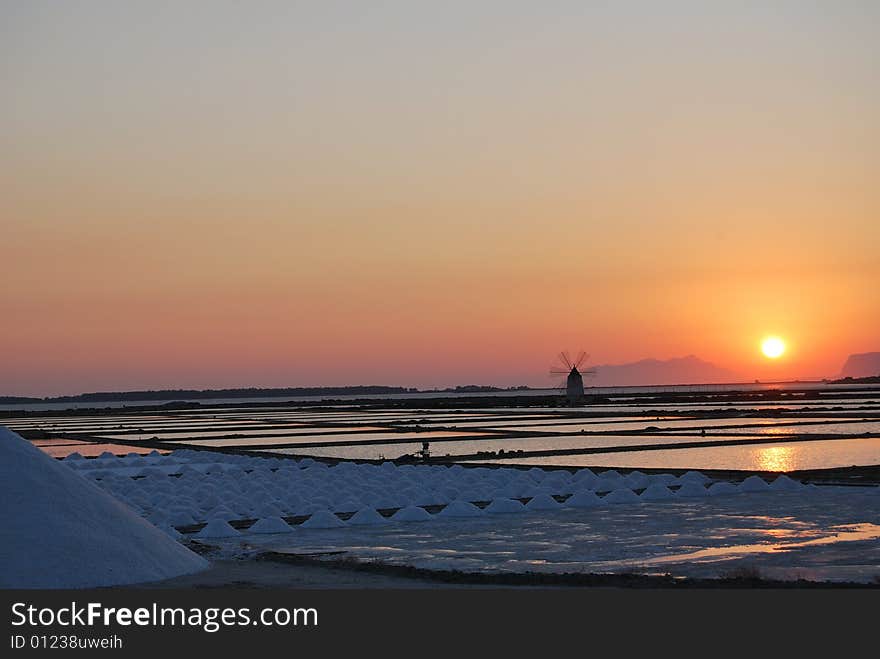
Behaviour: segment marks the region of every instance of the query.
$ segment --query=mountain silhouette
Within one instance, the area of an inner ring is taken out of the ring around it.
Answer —
[[[868,352],[870,353],[852,354],[847,358],[841,371],[840,377],[847,377],[856,378],[877,376],[880,375],[880,352]]]
[[[692,354],[684,357],[674,358],[666,360],[646,359],[631,363],[603,365],[595,367],[596,374],[588,384],[594,386],[664,385],[678,384],[735,382],[738,378],[733,372],[700,359]]]

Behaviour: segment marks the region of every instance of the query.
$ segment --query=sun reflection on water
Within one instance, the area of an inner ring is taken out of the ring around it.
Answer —
[[[765,426],[760,429],[761,434],[778,435],[786,435],[792,433],[792,428],[788,426]]]
[[[795,448],[784,446],[776,446],[757,449],[755,457],[756,469],[764,471],[792,471],[795,467]]]

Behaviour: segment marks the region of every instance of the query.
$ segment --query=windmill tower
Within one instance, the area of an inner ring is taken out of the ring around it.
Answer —
[[[595,372],[592,370],[586,370],[581,371],[580,369],[588,357],[587,353],[581,351],[576,360],[572,360],[567,352],[563,351],[558,354],[561,365],[551,368],[551,375],[558,377],[565,376],[565,392],[568,405],[576,405],[583,404],[585,397],[585,393],[583,381],[583,374],[590,375]]]

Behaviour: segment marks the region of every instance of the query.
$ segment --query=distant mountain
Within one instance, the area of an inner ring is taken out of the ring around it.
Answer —
[[[868,352],[870,353],[853,354],[848,357],[841,371],[840,377],[858,378],[876,376],[880,376],[880,352]]]
[[[693,355],[665,360],[647,359],[631,363],[595,367],[596,375],[588,381],[588,385],[601,386],[662,385],[680,384],[736,382],[738,378],[733,372],[702,360]]]

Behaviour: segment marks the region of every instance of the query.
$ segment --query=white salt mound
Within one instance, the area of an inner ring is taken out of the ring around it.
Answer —
[[[637,503],[642,500],[631,490],[627,488],[618,488],[606,495],[602,500],[604,503],[611,504],[616,504]]]
[[[175,510],[169,511],[167,518],[168,523],[174,526],[187,526],[196,523],[197,520],[186,510],[179,509]]]
[[[554,510],[562,508],[562,505],[556,501],[553,497],[546,493],[542,493],[535,496],[525,505],[528,510]]]
[[[731,483],[722,481],[715,483],[708,488],[709,496],[719,496],[732,495],[736,494],[740,491],[737,486]]]
[[[592,484],[593,491],[608,492],[625,487],[625,481],[617,472],[613,470],[609,472],[603,472],[596,481]]]
[[[293,532],[293,528],[278,516],[260,518],[245,532],[250,533],[265,534],[288,533]]]
[[[601,499],[594,492],[581,490],[577,492],[567,499],[564,504],[566,507],[579,508],[590,508],[598,506],[601,504]]]
[[[698,471],[689,471],[679,477],[679,482],[683,484],[688,483],[693,483],[704,484],[711,480],[705,475]]]
[[[640,498],[645,501],[655,501],[668,500],[674,498],[674,493],[669,488],[662,484],[658,483],[655,483],[650,485],[641,493]]]
[[[647,488],[650,483],[649,477],[640,471],[633,471],[624,478],[625,486],[631,489],[640,489]]]
[[[453,501],[442,509],[438,514],[440,517],[476,517],[484,515],[483,511],[472,503],[465,501]]]
[[[745,479],[739,486],[739,490],[746,493],[765,492],[769,490],[770,488],[766,481],[765,481],[756,474]]]
[[[0,496],[4,509],[4,522],[0,527],[0,588],[85,588],[151,582],[200,571],[208,567],[209,563],[139,516],[133,511],[65,464],[51,458],[30,443],[4,427],[0,427]]]
[[[804,490],[803,484],[785,475],[781,475],[770,484],[770,488],[776,491],[784,491],[788,492]]]
[[[373,508],[364,508],[355,513],[347,522],[351,525],[360,525],[369,526],[380,525],[389,523],[389,520],[384,517]]]
[[[485,512],[491,514],[503,514],[520,513],[526,510],[525,506],[518,500],[509,498],[496,498],[485,508]]]
[[[239,515],[225,507],[221,506],[207,513],[207,519],[210,521],[216,520],[227,521],[238,519]]]
[[[709,495],[708,490],[701,484],[697,482],[686,482],[676,491],[676,496],[683,498],[694,498],[705,497]]]
[[[533,467],[526,472],[527,474],[537,481],[541,481],[547,474],[541,469],[537,467]]]
[[[397,511],[391,518],[392,521],[397,522],[409,522],[426,521],[432,519],[432,515],[422,508],[415,506],[407,506]]]
[[[313,513],[306,521],[301,524],[302,528],[326,529],[342,527],[346,524],[329,510],[322,509]]]
[[[204,527],[192,537],[199,538],[223,538],[236,536],[240,535],[240,532],[223,519],[216,518],[210,520],[205,527]]]

